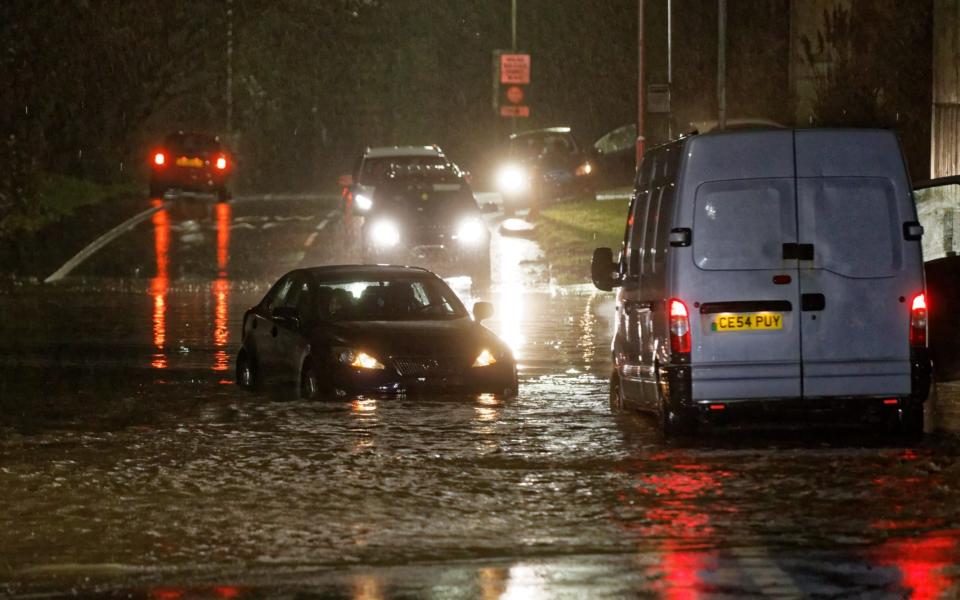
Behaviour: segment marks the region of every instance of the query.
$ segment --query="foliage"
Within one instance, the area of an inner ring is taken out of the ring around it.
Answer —
[[[929,106],[931,101],[932,9],[928,2],[901,3],[896,0],[852,0],[848,3],[837,3],[824,11],[822,28],[813,40],[805,35],[801,41],[804,61],[814,75],[814,95],[813,112],[814,124],[824,126],[884,127],[896,129],[901,134],[908,157],[928,156],[929,134]]]

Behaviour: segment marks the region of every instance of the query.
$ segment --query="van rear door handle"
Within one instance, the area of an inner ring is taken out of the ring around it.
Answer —
[[[814,244],[786,243],[782,244],[782,255],[784,260],[805,260],[812,261],[814,258]]]
[[[825,307],[825,295],[818,293],[801,294],[801,311],[822,311]]]

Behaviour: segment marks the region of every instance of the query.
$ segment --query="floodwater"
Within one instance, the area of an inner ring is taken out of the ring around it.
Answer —
[[[912,449],[894,445],[866,429],[724,428],[689,443],[665,443],[645,416],[610,414],[607,396],[612,298],[584,286],[555,286],[532,240],[497,236],[493,242],[494,284],[489,290],[474,290],[466,277],[449,280],[465,301],[491,300],[498,313],[488,324],[512,346],[520,367],[520,397],[474,396],[287,401],[285,394],[247,394],[232,384],[242,311],[260,299],[274,277],[297,265],[349,260],[330,206],[250,200],[229,205],[171,205],[111,244],[60,285],[20,286],[0,293],[0,507],[0,594],[162,598],[311,597],[550,598],[554,597],[871,596],[932,598],[958,595],[960,571],[960,448],[949,439],[931,439]]]

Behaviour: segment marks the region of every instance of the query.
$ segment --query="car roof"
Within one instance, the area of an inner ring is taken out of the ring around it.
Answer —
[[[368,158],[390,157],[403,156],[443,156],[442,150],[436,145],[430,146],[402,146],[382,147],[368,148],[363,155]]]
[[[366,277],[377,276],[390,276],[394,277],[405,275],[423,278],[439,278],[436,274],[424,268],[395,265],[379,265],[344,264],[342,265],[328,265],[298,269],[290,273],[305,271],[317,279]]]
[[[568,134],[571,132],[571,128],[566,126],[560,127],[552,127],[526,131],[512,134],[510,136],[511,140],[527,136],[541,135],[547,133],[559,133]]]

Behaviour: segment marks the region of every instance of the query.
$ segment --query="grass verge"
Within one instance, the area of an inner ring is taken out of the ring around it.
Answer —
[[[537,230],[537,239],[551,267],[551,271],[559,283],[584,283],[590,281],[590,262],[594,247],[605,247],[618,248],[622,241],[628,204],[628,199],[599,202],[591,198],[558,204],[541,210]]]
[[[137,188],[131,183],[123,183],[103,185],[67,176],[54,174],[46,174],[39,180],[34,201],[27,210],[6,215],[0,223],[0,230],[16,234],[34,233],[69,216],[82,207],[98,204],[112,198],[135,193]]]

